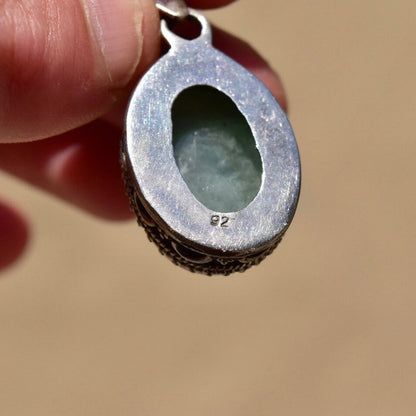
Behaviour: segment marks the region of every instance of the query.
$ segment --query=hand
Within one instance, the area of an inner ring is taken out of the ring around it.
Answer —
[[[0,168],[52,193],[81,208],[103,218],[120,220],[131,218],[128,201],[125,195],[119,165],[119,145],[127,100],[140,77],[156,61],[160,53],[159,15],[152,0],[24,0],[20,1],[6,0],[0,14],[0,87]],[[267,64],[249,45],[218,29],[214,29],[214,45],[249,69],[268,86],[285,110],[286,100],[280,81]],[[12,263],[24,249],[29,235],[26,220],[12,207],[0,201],[0,269]],[[195,8],[209,8],[225,5],[233,0],[188,0],[188,5]]]

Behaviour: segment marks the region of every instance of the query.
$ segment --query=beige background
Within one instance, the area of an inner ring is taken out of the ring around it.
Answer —
[[[0,414],[10,416],[125,415],[272,416],[413,415],[416,411],[416,375],[415,182],[416,1],[243,0],[225,10],[209,13],[212,20],[247,39],[264,54],[283,77],[290,99],[290,118],[298,138],[303,164],[303,189],[296,218],[278,251],[259,267],[230,278],[208,278],[191,275],[163,260],[134,223],[114,224],[98,221],[5,175],[0,176],[1,193],[20,204],[32,218],[35,237],[24,260],[0,276]]]

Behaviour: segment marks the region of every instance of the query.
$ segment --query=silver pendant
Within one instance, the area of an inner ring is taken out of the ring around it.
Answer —
[[[206,274],[229,274],[236,271],[242,272],[251,266],[259,263],[275,249],[289,225],[295,212],[300,190],[300,161],[295,137],[285,114],[269,90],[253,75],[237,63],[212,46],[210,25],[204,16],[192,9],[188,9],[188,14],[198,21],[201,27],[201,34],[196,39],[188,40],[179,37],[170,30],[165,20],[161,22],[162,34],[170,45],[170,49],[142,78],[131,99],[126,118],[126,132],[122,147],[121,159],[124,179],[132,210],[136,213],[140,225],[144,227],[150,240],[157,244],[159,250],[176,264],[184,267],[191,271]],[[182,176],[175,160],[172,139],[173,126],[171,113],[174,101],[182,92],[194,86],[209,86],[224,94],[232,101],[248,123],[261,159],[262,169],[260,189],[252,201],[243,209],[233,212],[218,212],[207,207],[192,193]]]

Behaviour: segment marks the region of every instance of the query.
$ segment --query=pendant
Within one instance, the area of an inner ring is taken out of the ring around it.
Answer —
[[[161,21],[162,35],[170,45],[170,49],[141,79],[131,99],[126,118],[126,132],[122,143],[121,162],[128,196],[139,223],[162,253],[175,263],[193,272],[227,275],[259,263],[276,248],[294,216],[300,191],[300,161],[295,137],[286,115],[265,85],[243,67],[212,46],[210,25],[203,15],[192,9],[187,9],[188,16],[199,23],[202,32],[193,40],[183,39],[170,30],[166,20]]]

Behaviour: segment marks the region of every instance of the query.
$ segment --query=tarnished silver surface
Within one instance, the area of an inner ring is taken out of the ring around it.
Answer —
[[[139,223],[145,227],[150,239],[156,242],[163,253],[168,255],[173,261],[191,270],[208,274],[241,271],[260,261],[274,249],[288,227],[294,215],[300,190],[300,163],[295,137],[285,114],[269,90],[253,75],[234,61],[211,46],[211,31],[207,19],[190,8],[189,13],[201,23],[201,35],[193,40],[182,39],[168,29],[166,22],[162,21],[162,33],[172,47],[147,73],[140,82],[132,97],[127,115],[125,140],[123,144],[122,161],[127,188],[132,207],[138,216]],[[259,192],[253,201],[241,211],[224,213],[210,210],[197,200],[186,185],[177,167],[173,154],[171,108],[176,97],[185,89],[196,85],[207,85],[215,88],[229,96],[246,119],[252,131],[263,165],[262,184]]]
[[[156,0],[156,6],[161,12],[166,14],[172,17],[180,18],[184,18],[188,16],[188,8],[183,0]]]

